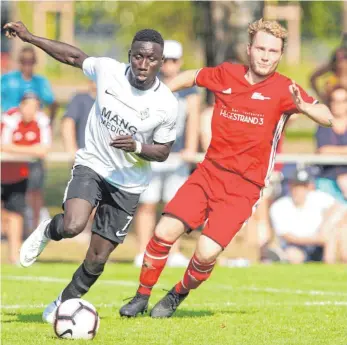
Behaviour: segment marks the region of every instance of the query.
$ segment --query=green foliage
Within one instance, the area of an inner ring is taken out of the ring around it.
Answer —
[[[343,2],[341,1],[301,1],[300,4],[302,8],[303,12],[302,19],[302,28],[303,36],[309,38],[317,37],[318,38],[336,37],[341,35]]]
[[[146,28],[153,28],[159,31],[163,35],[164,39],[174,39],[180,41],[183,45],[185,53],[185,67],[187,68],[199,66],[199,57],[196,52],[196,46],[194,28],[194,12],[193,3],[189,1],[169,1],[165,2],[149,1],[143,1],[135,2],[127,1],[123,2],[99,1],[78,1],[76,4],[76,21],[86,28],[91,26],[96,22],[107,23],[114,22],[118,26],[115,39],[115,44],[123,49],[123,58],[125,59],[133,37],[138,30]]]

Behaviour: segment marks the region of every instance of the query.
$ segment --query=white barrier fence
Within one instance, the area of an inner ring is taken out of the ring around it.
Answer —
[[[277,154],[276,158],[276,162],[281,163],[294,163],[299,166],[316,165],[347,165],[347,155],[339,155],[317,154],[299,154]],[[51,152],[46,156],[45,160],[49,162],[69,162],[73,161],[74,157],[69,154],[65,152]],[[5,153],[1,153],[1,162],[29,162],[34,160],[34,158],[27,155],[17,155]],[[202,161],[204,157],[204,153],[198,153],[192,160],[193,163],[197,163]],[[172,155],[178,155],[173,153]]]

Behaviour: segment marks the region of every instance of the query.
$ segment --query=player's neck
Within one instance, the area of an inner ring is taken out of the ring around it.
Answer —
[[[247,80],[249,84],[253,85],[261,82],[269,78],[269,75],[265,76],[262,76],[255,73],[249,68],[245,75],[245,79]]]
[[[22,70],[21,72],[22,76],[24,80],[31,80],[33,75],[32,73],[24,73]]]

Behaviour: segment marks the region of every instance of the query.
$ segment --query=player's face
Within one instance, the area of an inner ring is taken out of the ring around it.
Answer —
[[[21,102],[20,106],[20,110],[24,122],[29,122],[34,120],[35,116],[35,114],[39,111],[40,105],[39,101],[37,99],[33,98],[29,99],[27,99]]]
[[[36,62],[35,57],[31,52],[27,51],[27,52],[22,53],[19,59],[19,66],[21,71],[26,75],[31,75],[33,74],[33,70]]]
[[[158,74],[163,62],[163,49],[158,43],[150,42],[135,41],[132,45],[131,49],[129,52],[129,59],[131,66],[131,70],[130,83],[135,87],[139,89],[144,90],[149,89],[153,84],[157,75]]]
[[[332,114],[337,118],[347,118],[347,91],[341,88],[334,91],[331,96],[330,106]]]
[[[268,33],[260,31],[254,36],[252,44],[247,46],[247,53],[250,65],[252,72],[261,77],[266,77],[272,74],[276,69],[281,59],[282,55],[282,40]]]
[[[165,78],[172,78],[176,76],[179,72],[182,64],[182,60],[180,59],[165,58],[164,61],[163,65],[160,71]]]
[[[308,184],[300,184],[294,183],[290,185],[290,190],[291,194],[294,204],[298,206],[304,204],[308,193],[310,190],[310,185]]]

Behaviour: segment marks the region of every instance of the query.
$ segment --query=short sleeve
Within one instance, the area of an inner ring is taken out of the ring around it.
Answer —
[[[327,193],[320,191],[314,191],[314,197],[316,204],[321,206],[320,207],[324,209],[328,209],[333,206],[336,203],[336,199],[331,195]]]
[[[15,127],[11,126],[11,118],[5,113],[6,114],[2,114],[1,125],[1,144],[3,145],[7,145],[12,143],[12,138],[14,130],[14,128]]]
[[[317,148],[320,148],[324,146],[331,145],[335,145],[337,144],[333,142],[333,136],[332,129],[330,128],[323,127],[319,126],[317,131],[316,134],[316,140]]]
[[[288,221],[286,216],[287,212],[285,204],[284,199],[280,199],[277,201],[271,206],[270,211],[270,217],[273,229],[278,236],[282,236],[289,232],[291,230],[289,229],[290,223]]]
[[[178,104],[176,100],[174,101],[176,102],[172,102],[172,105],[168,111],[167,115],[164,117],[163,121],[157,128],[154,133],[153,140],[154,141],[160,143],[165,143],[174,141],[176,138],[176,124],[178,113]],[[167,110],[163,110],[164,113]]]
[[[82,64],[82,69],[85,75],[91,80],[96,81],[96,70],[97,58],[93,57],[89,57],[85,59]]]
[[[39,119],[38,123],[40,130],[40,144],[47,145],[45,146],[50,146],[52,142],[52,135],[50,123],[50,119],[49,118],[46,114],[42,113],[39,115]]]
[[[282,99],[281,106],[282,110],[281,108],[282,113],[289,114],[299,113],[299,112],[293,100],[292,96],[290,92],[289,87],[292,83],[289,79],[286,85],[286,90],[284,91],[284,95]],[[304,102],[314,104],[318,103],[318,101],[314,98],[307,94],[307,93],[301,86],[296,84],[300,92],[301,96],[304,101]]]
[[[215,67],[204,67],[197,71],[195,79],[195,83],[197,86],[204,87],[212,91],[220,91],[224,89],[226,85],[227,75],[226,66],[226,62]]]
[[[80,97],[79,95],[75,95],[68,105],[66,111],[64,115],[64,118],[71,118],[76,122],[77,122],[80,116],[82,107],[83,106],[80,101]]]
[[[43,77],[41,78],[40,87],[40,91],[39,89],[40,97],[41,99],[44,103],[49,105],[53,103],[55,99],[54,96],[51,85],[47,79]]]

